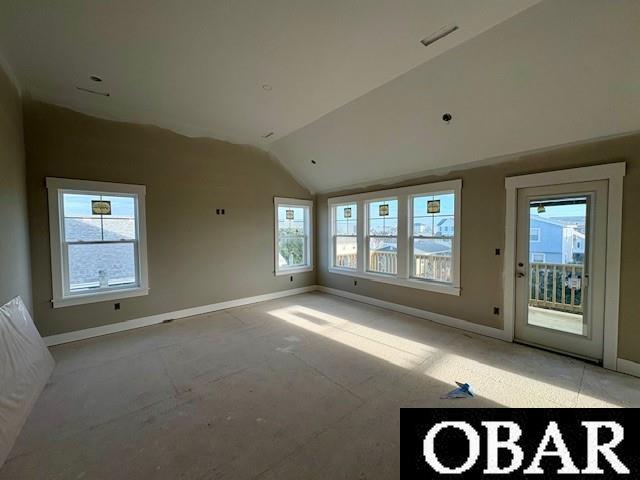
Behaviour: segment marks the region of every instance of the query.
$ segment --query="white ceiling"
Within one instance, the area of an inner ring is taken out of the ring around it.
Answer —
[[[454,48],[275,142],[270,148],[298,179],[314,192],[333,191],[345,187],[378,183],[386,180],[520,152],[640,130],[640,0],[605,2],[598,0],[546,0],[469,41]],[[441,119],[444,112],[451,112],[454,121],[447,125]]]
[[[536,3],[539,0],[365,0],[197,0],[186,2],[175,0],[1,0],[0,5],[0,51],[12,67],[24,91],[38,99],[102,117],[161,126],[189,135],[206,136],[264,147],[452,47],[466,41]],[[427,49],[418,40],[450,23],[459,24],[460,30]],[[75,86],[109,91],[109,98],[79,92]],[[87,77],[93,73],[105,78],[102,84],[92,83]],[[268,141],[260,137],[270,131],[276,132]],[[263,83],[273,86],[269,92],[262,89]]]

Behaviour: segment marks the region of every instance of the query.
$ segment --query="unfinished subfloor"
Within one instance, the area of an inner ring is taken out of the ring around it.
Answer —
[[[386,479],[399,477],[399,407],[534,407],[640,406],[640,379],[614,373],[570,358],[475,335],[408,316],[321,293],[309,293],[52,348],[57,367],[0,474],[0,479],[328,479]],[[479,396],[469,400],[440,400],[440,396],[452,389],[456,380],[473,383]]]

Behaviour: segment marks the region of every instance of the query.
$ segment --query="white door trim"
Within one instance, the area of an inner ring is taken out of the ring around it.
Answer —
[[[512,341],[514,337],[515,315],[515,270],[516,256],[517,190],[522,188],[601,180],[608,180],[608,211],[606,259],[607,268],[606,275],[603,367],[613,370],[617,369],[619,304],[622,216],[623,180],[626,169],[625,161],[607,164],[511,177],[505,178],[506,198],[505,241],[503,274],[504,292],[503,304],[505,337]]]

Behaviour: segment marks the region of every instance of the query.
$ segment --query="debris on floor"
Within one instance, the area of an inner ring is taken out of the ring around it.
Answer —
[[[473,398],[475,395],[473,388],[470,384],[466,383],[461,383],[456,381],[455,383],[459,386],[440,398],[444,399],[448,399],[469,398]]]

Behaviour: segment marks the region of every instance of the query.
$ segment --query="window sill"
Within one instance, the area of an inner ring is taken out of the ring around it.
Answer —
[[[301,267],[284,268],[277,270],[275,273],[276,276],[281,276],[288,275],[296,273],[309,272],[314,270],[314,266],[299,266]]]
[[[79,294],[52,300],[53,308],[57,308],[78,305],[108,301],[140,296],[148,295],[149,288],[131,288],[133,289],[112,290],[101,293],[97,293]]]
[[[330,268],[328,272],[353,277],[367,279],[372,281],[390,284],[410,288],[457,296],[460,296],[461,289],[455,286],[413,279],[410,278],[404,279],[384,274],[379,274],[368,272],[364,272],[351,271],[343,269]]]

